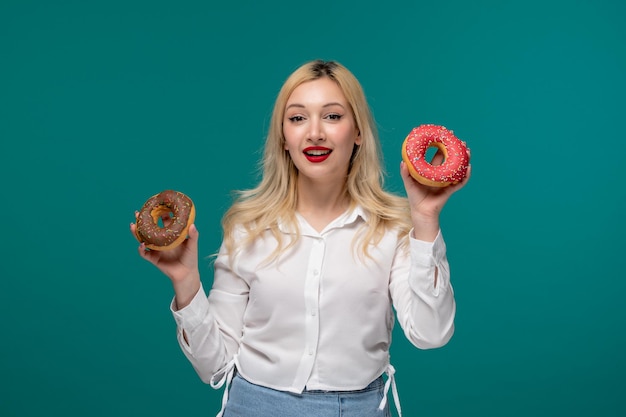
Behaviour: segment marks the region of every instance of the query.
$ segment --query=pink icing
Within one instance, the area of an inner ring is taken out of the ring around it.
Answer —
[[[432,181],[440,183],[456,183],[460,181],[465,177],[469,163],[469,156],[466,144],[455,136],[452,130],[449,130],[442,126],[431,124],[426,124],[415,128],[410,132],[405,141],[407,158],[408,156],[408,161],[419,175]],[[426,152],[429,147],[435,146],[436,142],[442,144],[445,148],[447,152],[447,156],[441,165],[431,165],[426,159]]]

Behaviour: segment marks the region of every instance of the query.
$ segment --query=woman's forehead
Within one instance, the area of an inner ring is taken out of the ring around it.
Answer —
[[[337,83],[326,77],[304,82],[295,88],[287,100],[286,107],[294,105],[306,106],[309,105],[316,105],[325,106],[333,103],[346,106],[347,102],[345,95]]]

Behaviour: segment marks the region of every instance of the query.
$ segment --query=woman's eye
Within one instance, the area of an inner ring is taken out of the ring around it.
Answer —
[[[331,114],[327,116],[329,119],[334,120],[340,120],[342,116],[343,115],[337,114]]]
[[[294,122],[299,122],[305,119],[301,116],[295,115],[297,116],[292,116],[288,118],[289,121]]]

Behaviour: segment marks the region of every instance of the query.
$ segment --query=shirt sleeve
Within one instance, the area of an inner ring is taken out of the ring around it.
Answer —
[[[390,280],[390,292],[399,323],[403,330],[406,337],[417,347],[423,349],[436,348],[445,345],[453,335],[456,306],[453,289],[450,280],[450,272],[446,254],[446,247],[440,230],[434,242],[426,242],[410,238],[408,251],[398,248],[393,262]]]
[[[183,352],[203,382],[207,383],[211,382],[211,377],[232,360],[238,349],[241,338],[243,325],[243,316],[248,299],[249,288],[246,282],[237,276],[229,266],[228,257],[221,251],[216,260],[213,285],[207,298],[203,285],[189,305],[175,312],[173,300],[170,308],[177,325],[177,339]]]

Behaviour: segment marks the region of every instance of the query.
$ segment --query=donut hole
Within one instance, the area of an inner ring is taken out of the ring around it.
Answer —
[[[425,160],[430,164],[434,166],[442,165],[447,158],[447,150],[443,144],[436,142],[430,143],[426,151],[425,156]],[[433,161],[438,151],[440,151],[441,156],[443,157],[441,161]]]
[[[164,217],[167,218],[171,219],[174,215],[175,214],[171,211],[170,211],[166,213],[162,213],[159,217],[156,224],[157,224],[157,226],[161,228],[165,227],[165,224],[163,220]]]
[[[151,215],[154,222],[159,228],[165,228],[164,219],[170,219],[174,216],[174,212],[164,205],[160,205],[152,210]]]

